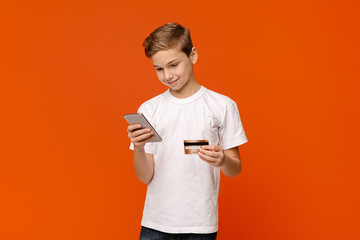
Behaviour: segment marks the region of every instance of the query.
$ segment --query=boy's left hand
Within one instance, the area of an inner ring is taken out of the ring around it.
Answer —
[[[224,165],[226,156],[221,146],[217,145],[203,145],[198,153],[199,157],[204,161],[215,167],[220,167]]]

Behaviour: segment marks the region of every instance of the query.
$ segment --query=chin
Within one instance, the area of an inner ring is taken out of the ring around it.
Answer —
[[[181,90],[183,86],[176,86],[178,85],[171,87],[172,86],[168,86],[173,90],[176,91]]]

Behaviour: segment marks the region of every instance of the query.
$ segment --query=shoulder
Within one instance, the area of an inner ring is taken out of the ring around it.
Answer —
[[[222,109],[227,110],[235,105],[236,105],[235,101],[231,99],[231,98],[227,96],[211,90],[207,89],[206,93],[204,95],[204,100],[208,102],[213,106],[217,106]]]
[[[153,112],[154,114],[156,110],[159,105],[163,100],[164,98],[164,94],[166,93],[162,93],[148,100],[141,104],[138,110],[138,112],[144,113],[143,114],[147,117],[148,117],[152,118]]]

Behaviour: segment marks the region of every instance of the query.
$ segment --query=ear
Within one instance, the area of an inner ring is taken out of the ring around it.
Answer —
[[[198,58],[198,54],[196,49],[197,48],[193,47],[190,54],[190,60],[192,64],[195,64],[196,63]]]

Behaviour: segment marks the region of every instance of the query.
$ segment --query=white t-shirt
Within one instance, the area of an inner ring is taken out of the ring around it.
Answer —
[[[163,142],[155,143],[147,143],[144,150],[148,153],[153,154],[155,166],[153,180],[148,184],[142,222],[142,226],[170,233],[212,233],[218,230],[218,197],[220,178],[220,168],[214,167],[203,161],[195,154],[184,154],[184,140],[208,140],[210,145],[219,145],[226,150],[240,145],[247,142],[236,104],[232,99],[202,87],[199,91],[187,98],[181,99],[172,96],[169,90],[149,100],[141,105],[139,110],[151,123],[162,138]]]

